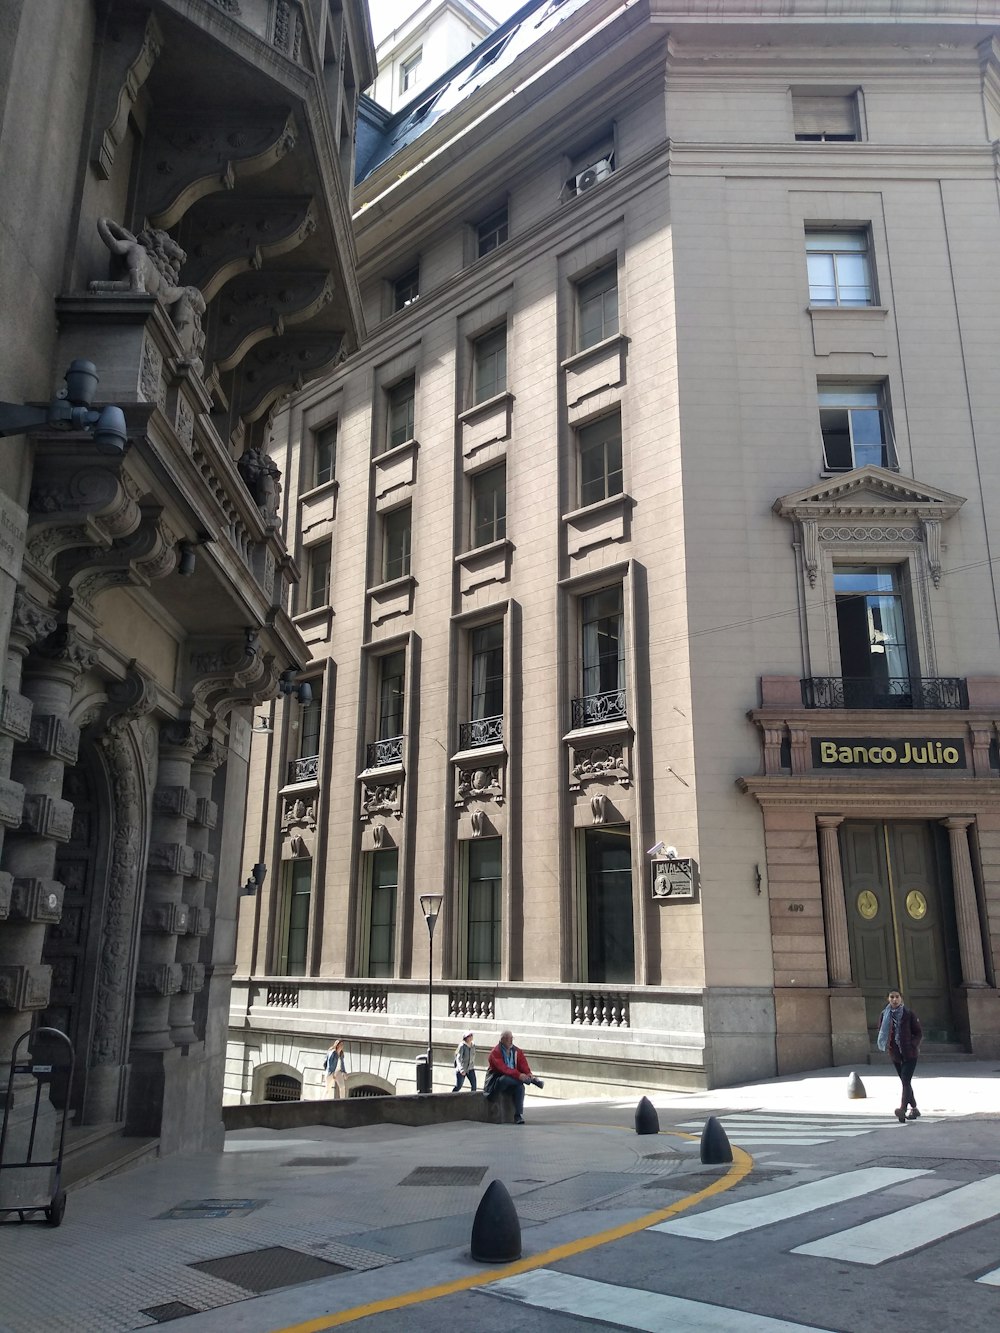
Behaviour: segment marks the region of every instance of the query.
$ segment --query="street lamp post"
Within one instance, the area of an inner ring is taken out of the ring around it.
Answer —
[[[429,945],[428,986],[428,1037],[426,1063],[422,1082],[424,1086],[419,1086],[419,1077],[417,1091],[429,1093],[433,1091],[433,1046],[432,1023],[433,979],[433,940],[436,923],[441,910],[443,894],[426,894],[420,896],[420,903],[428,929]]]

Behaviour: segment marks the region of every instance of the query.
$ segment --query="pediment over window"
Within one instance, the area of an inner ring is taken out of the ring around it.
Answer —
[[[801,539],[804,567],[811,586],[816,585],[821,549],[835,546],[865,548],[866,553],[880,544],[916,543],[924,546],[929,574],[937,587],[941,576],[941,523],[952,518],[966,501],[962,497],[871,464],[782,497],[774,501],[773,512],[795,523]]]
[[[952,518],[965,502],[965,498],[916,481],[875,465],[867,465],[777,499],[773,506],[774,512],[790,519],[878,519],[902,522],[929,518],[941,521]]]

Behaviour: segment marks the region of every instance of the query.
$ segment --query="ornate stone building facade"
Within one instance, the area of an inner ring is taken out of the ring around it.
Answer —
[[[0,387],[5,468],[0,483],[0,636],[4,665],[0,727],[0,1082],[6,1090],[11,1047],[34,1023],[61,1029],[76,1047],[75,1079],[55,1092],[78,1125],[158,1139],[163,1152],[220,1142],[221,1090],[242,850],[251,707],[294,685],[306,649],[287,612],[298,570],[281,534],[281,474],[267,452],[271,419],[281,397],[344,358],[363,331],[349,210],[358,90],[375,74],[366,6],[349,0],[14,0],[2,8],[0,170],[7,184],[0,231]],[[31,1112],[34,1078],[18,1075],[7,1107],[12,1158]],[[127,441],[101,427],[83,429],[105,403],[124,410]],[[71,363],[68,391],[27,422],[22,404],[47,404]]]
[[[306,572],[292,617],[309,644],[316,705],[305,713],[277,710],[252,742],[253,827],[244,858],[281,866],[241,922],[227,1097],[265,1097],[270,1075],[295,1079],[314,1096],[328,1037],[345,1036],[355,1084],[413,1088],[413,1058],[426,1047],[428,948],[419,895],[443,895],[435,943],[435,1042],[449,1051],[471,1025],[484,1045],[509,1025],[545,1075],[547,1092],[699,1086],[865,1058],[887,987],[902,984],[936,1048],[1000,1055],[1000,633],[995,555],[1000,496],[996,165],[1000,122],[999,10],[881,0],[561,2],[526,6],[414,102],[391,115],[365,105],[359,136],[356,232],[369,339],[354,357],[294,399],[279,423],[294,555]]]

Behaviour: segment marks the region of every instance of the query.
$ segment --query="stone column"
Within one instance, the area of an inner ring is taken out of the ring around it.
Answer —
[[[217,824],[218,810],[210,795],[215,771],[225,757],[225,751],[213,741],[194,757],[191,769],[191,789],[195,803],[195,812],[189,825],[188,842],[193,854],[192,872],[184,887],[184,899],[187,910],[187,932],[177,938],[177,962],[181,968],[180,990],[170,1001],[170,1032],[174,1044],[183,1047],[199,1040],[204,1035],[197,1032],[194,1023],[195,996],[202,990],[205,982],[205,966],[200,959],[201,941],[210,932],[211,914],[205,905],[206,884],[215,878],[215,859],[208,849],[210,832]]]
[[[177,1053],[171,1030],[171,1001],[182,989],[183,967],[177,960],[177,940],[188,931],[188,909],[184,901],[184,883],[194,870],[194,855],[188,843],[188,825],[196,813],[196,797],[190,786],[192,757],[205,746],[205,733],[189,722],[177,721],[161,727],[137,973],[131,1052],[132,1062],[126,1130],[128,1134],[160,1134],[169,1065]]]
[[[821,883],[827,947],[829,981],[832,986],[853,986],[846,908],[837,830],[843,821],[843,815],[816,815],[816,821],[819,832]]]
[[[985,987],[986,976],[982,935],[972,866],[968,842],[967,830],[974,821],[971,816],[952,816],[940,821],[949,833],[955,906],[964,986],[971,988]]]
[[[36,1003],[42,992],[48,996],[48,971],[42,972],[39,948],[32,958],[32,937],[14,903],[14,878],[3,843],[7,832],[20,829],[26,792],[23,783],[11,777],[15,748],[29,740],[33,708],[32,699],[21,693],[23,660],[35,643],[50,636],[56,629],[56,619],[18,590],[12,610],[8,655],[0,704],[0,849],[4,849],[3,869],[0,873],[0,966],[0,1065],[9,1058],[13,1044],[28,1025],[21,1002],[30,996],[35,1000],[31,1008],[43,1007],[46,1000]]]
[[[74,807],[62,797],[65,766],[76,761],[80,732],[68,719],[77,678],[96,661],[95,650],[72,629],[63,625],[45,638],[25,665],[22,688],[31,708],[28,737],[15,746],[11,761],[11,778],[25,791],[20,829],[7,836],[3,859],[10,878],[9,918],[0,935],[0,1007],[6,1011],[0,1029],[0,1058],[9,1057],[15,1042],[30,1026],[32,1012],[45,1008],[51,995],[52,969],[41,962],[46,929],[62,917],[63,886],[54,877],[57,845],[70,839]],[[35,1079],[15,1080],[10,1106],[6,1107],[10,1160],[26,1157],[28,1137],[33,1131],[37,1151],[44,1157],[56,1131],[55,1107],[44,1098],[37,1123],[32,1130]],[[0,1207],[16,1207],[38,1188],[18,1179],[21,1173],[6,1173],[0,1184]],[[65,1084],[52,1091],[60,1107],[72,1091]]]

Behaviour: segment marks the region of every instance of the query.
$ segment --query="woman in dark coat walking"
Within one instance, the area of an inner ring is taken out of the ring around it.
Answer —
[[[902,1086],[901,1105],[894,1111],[897,1118],[902,1124],[906,1119],[915,1120],[920,1116],[912,1089],[911,1081],[917,1063],[922,1034],[921,1024],[915,1013],[905,1005],[899,991],[893,990],[888,993],[888,1002],[882,1013],[877,1043],[880,1050],[885,1051],[894,1064]]]

